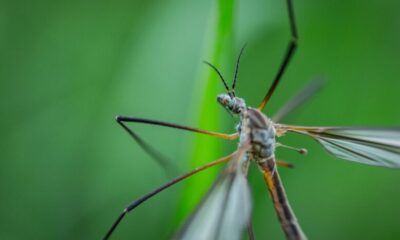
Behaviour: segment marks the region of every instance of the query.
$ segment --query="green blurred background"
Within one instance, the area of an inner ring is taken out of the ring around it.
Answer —
[[[163,183],[169,178],[160,167],[136,145],[112,119],[119,114],[156,119],[192,126],[202,126],[215,131],[232,132],[236,122],[215,101],[215,93],[224,91],[222,85],[200,60],[206,59],[216,64],[227,79],[231,79],[236,55],[245,42],[249,43],[242,60],[237,91],[252,107],[259,104],[278,67],[289,39],[289,29],[285,2],[281,0],[217,1],[178,0],[164,1],[0,1],[0,104],[2,110],[0,152],[0,239],[100,239],[127,203]],[[324,76],[327,82],[323,90],[304,107],[284,123],[319,125],[399,126],[400,54],[400,3],[394,0],[380,1],[319,1],[303,0],[294,2],[300,38],[300,47],[265,113],[271,114],[299,89],[316,76]],[[309,239],[400,239],[400,171],[362,165],[336,159],[326,154],[322,148],[310,139],[289,135],[282,142],[290,145],[308,148],[309,154],[303,157],[286,150],[278,150],[278,157],[296,163],[296,169],[280,169],[290,201]],[[115,233],[114,239],[166,239],[174,232],[213,179],[216,170],[199,174],[189,181],[172,188],[144,204],[125,219]],[[135,125],[134,129],[177,164],[177,174],[230,152],[237,144],[170,129]],[[253,194],[253,218],[257,239],[284,239],[261,176],[256,168],[252,168],[249,177]]]

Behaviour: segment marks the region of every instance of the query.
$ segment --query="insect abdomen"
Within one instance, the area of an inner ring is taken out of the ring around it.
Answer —
[[[295,216],[287,199],[284,187],[283,186],[277,169],[276,164],[274,159],[270,159],[259,163],[259,165],[262,171],[269,190],[274,203],[274,206],[284,232],[287,240],[303,240],[307,239],[302,230]]]

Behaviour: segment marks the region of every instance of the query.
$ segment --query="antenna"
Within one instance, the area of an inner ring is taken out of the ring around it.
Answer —
[[[231,93],[227,84],[225,80],[220,72],[215,66],[210,63],[206,61],[204,61],[202,62],[206,64],[215,70],[219,76],[223,83],[229,95],[231,96]]]
[[[232,87],[232,91],[233,95],[235,95],[234,90],[235,92],[235,87],[237,79],[239,66],[240,60],[240,59],[245,48],[247,44],[246,42],[241,49],[241,50],[238,57],[236,64],[235,73],[233,82]]]

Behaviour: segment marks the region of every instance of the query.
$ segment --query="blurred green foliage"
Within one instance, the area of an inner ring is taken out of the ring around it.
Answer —
[[[157,119],[192,126],[210,126],[216,131],[232,132],[236,123],[215,101],[214,91],[223,92],[223,87],[200,60],[215,62],[227,79],[232,79],[235,57],[244,42],[250,43],[242,59],[237,91],[252,106],[256,106],[264,95],[279,65],[290,36],[285,2],[276,0],[220,1],[173,0],[169,1],[0,1],[0,94],[1,116],[0,167],[0,239],[100,239],[126,204],[167,180],[163,170],[132,141],[112,118],[118,114]],[[294,1],[301,46],[265,112],[271,114],[308,81],[318,76],[324,76],[329,82],[321,93],[286,122],[307,125],[399,126],[400,52],[400,3],[396,1]],[[282,140],[286,144],[309,148],[309,155],[304,157],[285,150],[278,150],[278,157],[297,164],[294,170],[282,169],[281,173],[291,202],[300,222],[310,239],[399,239],[400,194],[398,185],[400,174],[398,170],[371,167],[339,160],[327,155],[319,145],[303,137],[289,136]],[[174,187],[144,204],[127,217],[116,232],[115,239],[157,239],[168,238],[188,214],[185,200],[193,201],[205,191],[190,184],[212,180],[205,171],[192,178],[191,182]],[[134,125],[134,129],[177,164],[181,173],[196,165],[231,152],[237,144],[216,140],[211,145],[199,146],[210,138],[158,127]],[[254,207],[253,216],[256,235],[259,239],[284,239],[260,173],[254,167],[248,176],[252,186]],[[218,14],[222,11],[232,12],[230,38],[218,41]]]

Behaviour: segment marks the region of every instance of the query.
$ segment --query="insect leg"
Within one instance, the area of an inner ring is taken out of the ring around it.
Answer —
[[[130,203],[123,211],[111,227],[103,239],[105,240],[109,238],[127,213],[131,211],[147,200],[166,189],[175,184],[197,173],[216,165],[229,161],[236,152],[235,150],[235,152],[229,155],[196,168],[187,173],[184,174],[171,180],[163,185],[152,191],[144,195],[138,199]]]
[[[179,129],[194,132],[204,134],[217,137],[228,140],[234,140],[238,138],[238,133],[228,134],[221,133],[200,129],[186,126],[155,120],[139,118],[126,116],[118,116],[115,118],[118,123],[127,126],[123,123],[125,122],[129,122],[142,123],[146,124],[162,126],[167,127]]]
[[[174,173],[176,168],[173,163],[164,156],[149,144],[147,143],[137,134],[130,128],[125,123],[129,122],[140,123],[169,127],[179,129],[195,132],[218,137],[231,140],[237,138],[238,134],[226,134],[214,132],[193,128],[171,123],[163,122],[155,120],[145,119],[132,117],[122,116],[117,116],[115,119],[121,126],[138,144],[142,149],[154,159],[155,159],[160,166],[165,170],[168,176],[170,176],[171,172]]]
[[[247,226],[248,239],[251,240],[255,240],[255,237],[253,229],[253,225],[251,219],[249,219],[249,222]]]
[[[282,160],[276,160],[276,164],[281,167],[294,168],[294,165],[292,163]]]
[[[287,48],[286,53],[282,62],[275,77],[273,82],[265,96],[258,108],[261,112],[262,111],[272,95],[277,86],[291,59],[298,45],[298,36],[295,19],[293,8],[293,4],[292,0],[287,0],[288,16],[289,16],[291,35],[291,39]]]
[[[171,176],[171,173],[174,173],[177,168],[176,167],[168,158],[163,155],[149,144],[145,141],[137,134],[132,130],[124,124],[122,122],[118,122],[138,144],[141,148],[157,162],[164,170],[167,176]]]

